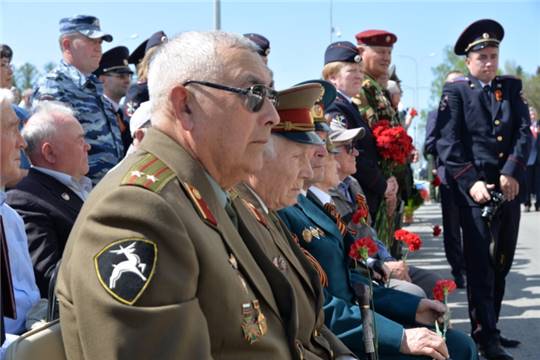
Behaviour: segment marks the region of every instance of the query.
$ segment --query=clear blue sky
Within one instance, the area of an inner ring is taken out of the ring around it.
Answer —
[[[405,106],[414,106],[416,79],[415,61],[418,66],[418,102],[421,109],[426,107],[430,96],[429,87],[432,80],[431,68],[441,62],[444,46],[453,44],[463,29],[470,23],[481,18],[494,18],[504,26],[506,33],[501,50],[501,67],[508,61],[514,61],[531,74],[540,64],[540,0],[520,1],[383,1],[379,0],[363,1],[328,0],[324,1],[234,1],[222,0],[222,30],[241,33],[259,32],[271,40],[270,67],[274,70],[277,89],[283,88],[301,81],[319,77],[325,48],[331,41],[330,18],[341,35],[333,34],[332,41],[345,40],[354,42],[354,35],[360,31],[372,28],[389,30],[397,34],[398,40],[394,48],[393,62],[397,67],[398,75],[403,81]],[[186,30],[211,30],[214,26],[212,1],[59,1],[0,0],[0,41],[9,44],[14,50],[14,64],[33,63],[41,69],[44,63],[61,59],[58,44],[58,22],[60,18],[77,14],[91,14],[100,18],[102,29],[114,35],[114,42],[104,44],[104,50],[123,44],[132,50],[143,40],[157,30],[163,30],[170,36]]]

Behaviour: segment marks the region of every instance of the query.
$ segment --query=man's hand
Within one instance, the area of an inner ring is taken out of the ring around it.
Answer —
[[[488,191],[494,189],[495,185],[493,184],[487,184],[483,181],[478,181],[474,183],[474,185],[470,188],[469,193],[470,195],[476,203],[483,204],[489,201],[491,197]]]
[[[400,352],[404,354],[419,355],[424,355],[436,360],[444,360],[449,358],[449,353],[446,345],[443,339],[434,332],[426,328],[414,328],[412,329],[405,329],[400,349]]]
[[[397,181],[395,177],[393,176],[392,176],[387,179],[387,186],[385,192],[385,198],[392,197],[396,198],[395,197],[398,191],[399,186]]]
[[[427,299],[421,299],[416,312],[416,322],[426,325],[433,325],[435,321],[443,322],[443,317],[447,310],[446,306],[442,303],[438,301]]]
[[[411,282],[411,279],[409,275],[409,269],[407,264],[403,261],[387,261],[386,260],[385,265],[390,271],[390,278]]]
[[[519,184],[515,178],[511,176],[507,175],[500,175],[500,180],[499,178],[502,193],[507,201],[511,201],[518,195],[519,191]]]

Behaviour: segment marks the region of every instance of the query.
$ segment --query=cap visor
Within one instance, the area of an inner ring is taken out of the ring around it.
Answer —
[[[334,138],[331,133],[330,137],[334,143],[338,143],[351,141],[355,139],[360,139],[364,137],[365,135],[365,129],[363,128],[356,128],[354,129],[348,129],[343,131],[341,130],[339,135],[338,135]]]
[[[108,42],[112,42],[113,38],[112,35],[104,33],[100,31],[88,30],[81,30],[79,32],[89,38],[94,39],[102,38],[104,41]]]
[[[330,132],[331,130],[330,126],[325,122],[320,122],[318,121],[314,123],[315,128],[315,132],[316,131]]]
[[[326,143],[314,132],[311,131],[307,132],[282,132],[284,133],[276,132],[272,133],[278,135],[279,135],[284,137],[292,141],[299,143],[315,145],[323,145]]]

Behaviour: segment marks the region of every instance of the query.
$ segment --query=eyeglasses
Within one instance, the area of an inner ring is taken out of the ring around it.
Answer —
[[[346,150],[347,154],[353,154],[355,147],[354,143],[350,142],[342,145],[339,145],[339,147],[343,147]]]
[[[247,88],[237,88],[205,81],[190,80],[183,83],[183,87],[192,84],[196,84],[230,92],[242,95],[245,97],[245,107],[251,112],[256,112],[260,111],[264,103],[264,99],[267,98],[275,108],[278,103],[278,92],[262,84],[257,84]]]

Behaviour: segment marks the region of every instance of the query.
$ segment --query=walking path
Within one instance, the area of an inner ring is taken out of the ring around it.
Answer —
[[[499,326],[503,334],[515,339],[519,339],[522,343],[519,348],[509,350],[516,360],[540,360],[540,212],[522,213],[518,246],[511,273],[507,277],[506,293],[503,304]],[[436,238],[432,237],[432,226],[436,224],[442,225],[441,212],[439,204],[426,204],[415,212],[414,222],[405,229],[418,233],[422,237],[423,243],[422,249],[417,253],[409,255],[407,263],[436,271],[445,278],[452,279],[447,261],[444,252],[442,235]],[[470,329],[467,308],[466,290],[457,289],[449,298],[453,326],[468,333]]]

